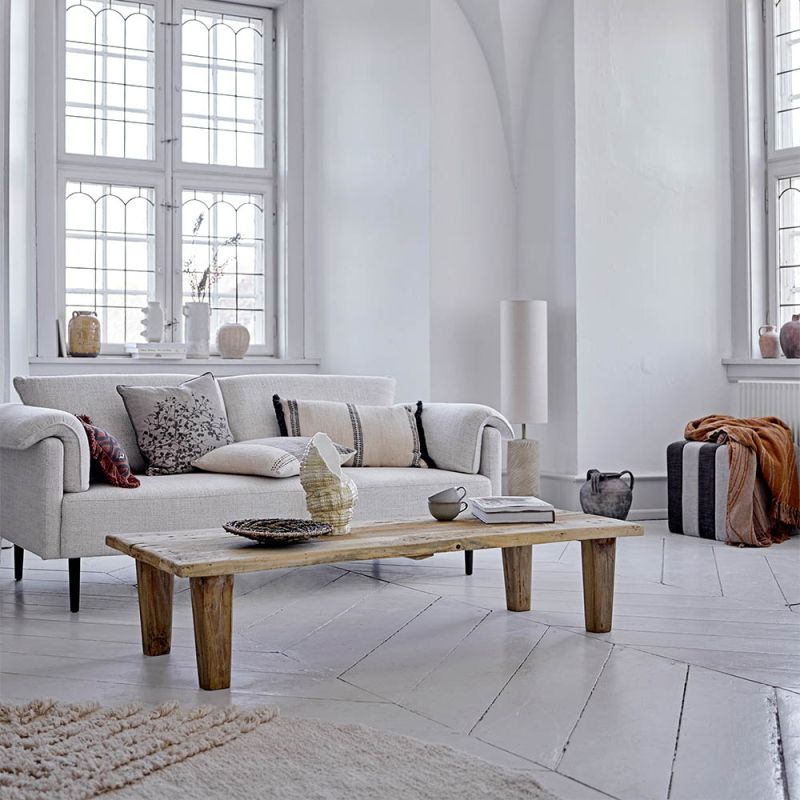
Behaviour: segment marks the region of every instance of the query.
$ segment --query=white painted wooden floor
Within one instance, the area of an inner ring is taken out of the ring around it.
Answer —
[[[800,800],[800,538],[766,550],[745,550],[667,533],[664,522],[652,522],[644,538],[619,540],[614,631],[602,636],[583,632],[579,544],[534,547],[534,611],[520,614],[505,612],[501,563],[498,551],[476,552],[474,576],[464,576],[462,555],[442,555],[420,562],[402,559],[290,570],[236,577],[233,689],[209,693],[197,690],[187,581],[178,581],[172,654],[148,660],[141,655],[133,562],[123,556],[83,560],[82,612],[67,612],[66,562],[42,562],[27,554],[24,582],[14,584],[10,550],[0,555],[0,695],[6,702],[48,696],[66,700],[127,701],[278,705],[283,713],[370,725],[451,746],[500,764],[536,771],[537,779],[566,800],[672,798],[676,800]]]

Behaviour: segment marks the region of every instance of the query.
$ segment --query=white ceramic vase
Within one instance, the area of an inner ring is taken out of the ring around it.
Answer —
[[[218,330],[216,336],[217,348],[222,357],[228,359],[239,359],[243,358],[248,349],[250,341],[250,335],[248,330],[244,325],[237,323],[223,324]]]
[[[143,327],[142,334],[146,341],[150,343],[159,343],[162,341],[164,328],[164,313],[161,305],[159,301],[149,301],[146,308],[142,308],[143,316],[142,321]]]
[[[355,483],[342,472],[339,453],[326,433],[318,432],[309,441],[300,465],[300,481],[306,493],[306,504],[312,520],[331,525],[333,535],[343,535],[349,532],[358,493]]]
[[[183,307],[183,314],[186,320],[184,328],[187,358],[209,358],[210,322],[210,304],[205,302],[188,302]]]

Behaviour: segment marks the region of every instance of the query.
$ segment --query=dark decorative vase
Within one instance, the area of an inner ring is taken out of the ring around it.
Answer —
[[[580,501],[583,512],[590,514],[623,520],[627,518],[632,502],[633,495],[634,475],[628,470],[618,473],[603,472],[593,469],[588,471],[586,481],[580,489]],[[629,483],[622,479],[625,475],[629,476]]]
[[[780,332],[780,344],[786,358],[800,358],[800,314],[794,314],[791,320],[783,325]]]

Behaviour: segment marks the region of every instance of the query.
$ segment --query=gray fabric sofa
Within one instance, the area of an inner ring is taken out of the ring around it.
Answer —
[[[106,533],[168,531],[216,526],[230,519],[263,516],[306,516],[304,494],[298,478],[277,479],[196,472],[189,474],[152,477],[140,474],[141,486],[133,490],[89,482],[89,448],[84,430],[73,414],[88,414],[96,424],[110,431],[124,447],[135,472],[140,473],[146,467],[116,385],[176,385],[193,376],[184,374],[155,374],[17,378],[13,383],[24,404],[0,404],[0,536],[15,544],[15,576],[20,580],[25,549],[45,559],[68,558],[72,611],[79,609],[80,557],[118,554],[104,545]],[[352,468],[347,470],[360,489],[355,519],[377,521],[427,516],[426,498],[434,492],[452,485],[464,486],[469,496],[498,494],[501,486],[501,440],[513,434],[508,422],[492,408],[471,404],[431,403],[424,406],[423,420],[428,450],[438,469]],[[315,375],[250,375],[219,378],[231,430],[236,441],[279,435],[271,398],[274,394],[301,399],[319,399],[385,405],[395,402],[395,382],[392,378]],[[471,572],[471,553],[466,564]]]

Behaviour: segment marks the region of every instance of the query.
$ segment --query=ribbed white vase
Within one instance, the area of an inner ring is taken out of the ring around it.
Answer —
[[[186,354],[188,358],[209,358],[210,322],[210,304],[205,302],[188,302],[183,307],[183,314],[186,319],[184,329],[187,348]]]
[[[237,323],[230,323],[222,325],[218,330],[216,336],[217,348],[222,357],[228,359],[239,359],[243,358],[248,349],[250,341],[250,334],[248,330],[244,325]]]

